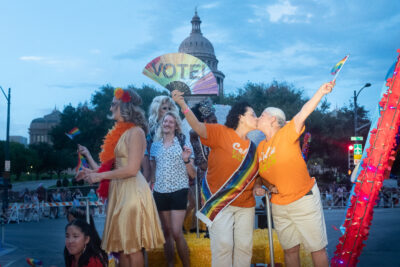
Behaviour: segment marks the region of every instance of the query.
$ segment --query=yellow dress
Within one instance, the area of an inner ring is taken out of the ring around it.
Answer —
[[[139,251],[143,248],[150,250],[156,248],[162,248],[165,241],[155,203],[150,188],[140,170],[136,177],[131,177],[123,179],[112,179],[110,183],[108,199],[107,215],[102,240],[102,248],[108,252],[122,252],[128,254]],[[115,148],[116,164],[116,168],[120,168],[127,165],[128,155],[127,143],[130,132],[128,129],[120,138]]]

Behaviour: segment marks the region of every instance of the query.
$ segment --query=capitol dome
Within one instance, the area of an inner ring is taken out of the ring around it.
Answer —
[[[186,53],[196,57],[200,59],[207,64],[212,71],[216,79],[219,86],[219,95],[223,97],[223,81],[225,76],[222,72],[218,70],[218,61],[215,55],[214,48],[211,42],[207,38],[203,36],[200,26],[201,22],[200,18],[197,13],[195,10],[195,14],[191,20],[192,26],[192,30],[189,37],[185,38],[180,45],[178,51],[181,53]]]

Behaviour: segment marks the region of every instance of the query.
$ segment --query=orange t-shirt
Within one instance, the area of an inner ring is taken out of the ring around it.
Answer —
[[[207,180],[211,193],[214,194],[231,176],[240,165],[245,155],[250,144],[250,140],[244,140],[240,138],[234,130],[223,125],[217,124],[205,124],[207,131],[207,139],[201,138],[201,142],[205,145],[211,148],[208,160]],[[254,179],[239,196],[238,198],[231,203],[232,206],[243,207],[255,207],[255,200],[252,192],[254,184]]]
[[[283,127],[268,141],[264,140],[259,143],[257,150],[259,165],[259,175],[271,184],[275,185],[279,193],[277,194],[272,194],[271,202],[280,205],[285,205],[294,202],[302,197],[311,190],[316,180],[310,178],[305,161],[302,156],[300,147],[299,138],[304,131],[305,127],[298,134],[296,131],[294,121],[292,120]]]

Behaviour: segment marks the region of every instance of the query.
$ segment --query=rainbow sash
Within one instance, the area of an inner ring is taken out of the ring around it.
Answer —
[[[212,195],[207,182],[207,179],[203,179],[202,187],[201,194],[202,192],[202,197],[205,202],[204,206],[196,213],[197,217],[210,227],[215,218],[222,210],[230,205],[246,188],[254,179],[258,173],[258,164],[256,152],[256,145],[251,141],[247,153],[238,168],[224,184]]]

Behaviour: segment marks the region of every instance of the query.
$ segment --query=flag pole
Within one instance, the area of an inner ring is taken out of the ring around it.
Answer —
[[[343,64],[339,69],[337,73],[335,75],[332,81],[333,83],[335,81],[338,75],[346,62],[348,60],[349,56],[348,54],[346,57],[346,59],[343,63]]]

